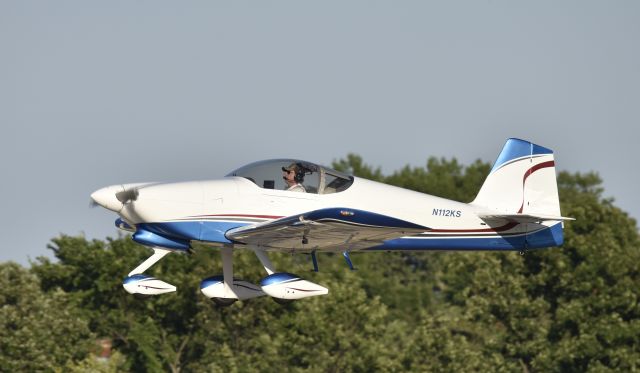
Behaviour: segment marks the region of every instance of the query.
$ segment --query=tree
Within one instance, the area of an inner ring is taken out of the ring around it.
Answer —
[[[332,165],[336,170],[344,172],[361,177],[371,180],[377,181],[381,181],[384,179],[380,167],[374,169],[373,167],[364,163],[361,156],[351,153],[348,154],[346,159],[340,159],[333,162]]]
[[[113,338],[115,349],[128,358],[131,369],[148,371],[223,370],[262,371],[274,366],[285,364],[292,369],[335,370],[355,370],[366,371],[395,364],[392,357],[400,352],[388,346],[395,346],[393,337],[406,334],[406,325],[389,318],[385,307],[380,300],[367,297],[357,274],[345,270],[337,273],[333,270],[338,264],[323,259],[322,265],[326,270],[313,279],[330,287],[333,296],[299,302],[283,307],[267,299],[258,299],[239,303],[229,308],[217,308],[198,291],[197,285],[201,279],[221,271],[219,260],[214,260],[211,248],[199,248],[194,256],[172,255],[153,267],[152,273],[178,286],[179,292],[142,300],[136,299],[123,291],[115,272],[125,272],[146,256],[127,238],[102,242],[64,236],[54,240],[53,248],[61,262],[55,263],[43,258],[32,268],[42,279],[42,286],[50,291],[67,288],[83,308],[85,315],[96,334]],[[249,252],[235,254],[234,265],[238,277],[256,280],[264,276],[256,258]],[[307,271],[311,264],[299,256],[272,255],[276,267]],[[129,253],[142,254],[137,260],[131,259]],[[312,350],[323,353],[308,354]]]
[[[442,272],[436,277],[443,284],[446,306],[455,315],[460,315],[451,329],[460,331],[482,349],[487,359],[499,355],[496,366],[509,370],[514,369],[552,371],[582,371],[608,369],[633,370],[638,368],[640,360],[640,317],[637,292],[640,282],[638,266],[640,242],[635,222],[608,200],[601,197],[600,179],[592,173],[586,175],[561,173],[559,178],[563,215],[577,217],[577,221],[567,223],[565,229],[565,243],[562,247],[526,253],[525,257],[512,253],[453,254],[442,261]]]
[[[563,214],[578,219],[565,225],[565,243],[562,247],[532,252],[523,257],[513,253],[455,253],[447,255],[422,254],[402,255],[407,262],[414,263],[415,274],[397,269],[392,277],[397,279],[406,276],[414,280],[420,276],[422,286],[433,286],[434,292],[429,295],[431,313],[420,312],[419,327],[414,335],[413,349],[427,348],[434,358],[420,362],[410,355],[405,358],[405,367],[414,369],[419,362],[424,369],[448,370],[459,366],[453,355],[467,362],[467,370],[479,370],[483,361],[508,370],[582,371],[603,369],[636,370],[640,364],[640,321],[638,303],[640,242],[636,222],[614,205],[612,200],[603,198],[600,178],[594,173],[582,174],[561,172],[558,179]],[[462,201],[470,201],[476,193],[489,170],[489,166],[478,161],[465,169],[452,160],[430,158],[425,169],[408,166],[388,177],[379,178],[388,183]],[[441,345],[424,333],[437,333],[449,341],[454,340],[461,348],[447,352],[447,343]],[[358,167],[366,173],[372,168],[356,158]],[[411,297],[419,293],[409,292],[401,304],[410,304]],[[398,301],[385,297],[383,292],[382,298],[388,305],[397,305]],[[403,266],[394,257],[385,267]],[[374,297],[376,289],[384,289],[379,282],[369,290]],[[471,351],[473,356],[462,357],[460,350]],[[393,288],[405,288],[411,280]],[[343,166],[351,163],[351,159],[339,162]]]
[[[45,294],[41,291],[38,278],[17,263],[0,263],[0,326],[0,370],[13,372],[22,371],[48,371],[64,367],[67,362],[86,358],[94,342],[94,336],[90,331],[85,321],[81,318],[74,302],[65,292],[58,290]]]
[[[122,352],[128,359],[132,370],[161,371],[180,371],[185,346],[197,326],[193,322],[197,308],[197,285],[204,276],[204,263],[209,262],[206,256],[192,260],[185,255],[174,255],[169,259],[164,260],[153,268],[155,274],[185,290],[159,297],[139,299],[123,291],[121,282],[127,273],[150,255],[150,250],[136,244],[129,238],[111,239],[106,242],[96,240],[88,241],[82,237],[62,236],[53,240],[52,249],[60,262],[55,263],[46,258],[38,258],[38,262],[33,264],[32,270],[41,278],[43,289],[49,291],[57,289],[68,291],[83,310],[83,315],[97,336],[113,338],[115,350]]]

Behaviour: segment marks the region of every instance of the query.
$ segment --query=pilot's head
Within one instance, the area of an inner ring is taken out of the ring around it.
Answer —
[[[283,174],[283,178],[289,186],[294,185],[298,183],[302,183],[304,178],[304,173],[301,167],[296,163],[292,163],[286,167],[282,167]]]

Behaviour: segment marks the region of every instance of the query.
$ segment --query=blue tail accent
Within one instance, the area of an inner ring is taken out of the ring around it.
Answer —
[[[547,148],[531,143],[531,142],[515,138],[508,139],[493,166],[491,172],[492,173],[503,165],[515,159],[527,156],[546,154],[551,154],[554,152]]]

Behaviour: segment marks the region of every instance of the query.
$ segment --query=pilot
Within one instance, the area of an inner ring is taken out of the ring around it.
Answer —
[[[283,174],[283,178],[289,187],[285,190],[295,192],[306,192],[305,187],[301,184],[304,180],[304,170],[297,163],[293,163],[286,167],[282,167]]]

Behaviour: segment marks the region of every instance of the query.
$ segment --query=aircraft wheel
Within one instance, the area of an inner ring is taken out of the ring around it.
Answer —
[[[237,299],[233,298],[219,298],[213,297],[215,298],[209,298],[218,306],[223,307],[227,307],[231,305],[237,301]]]
[[[273,300],[277,303],[281,305],[285,305],[289,304],[293,302],[293,299],[285,299],[272,297]]]

